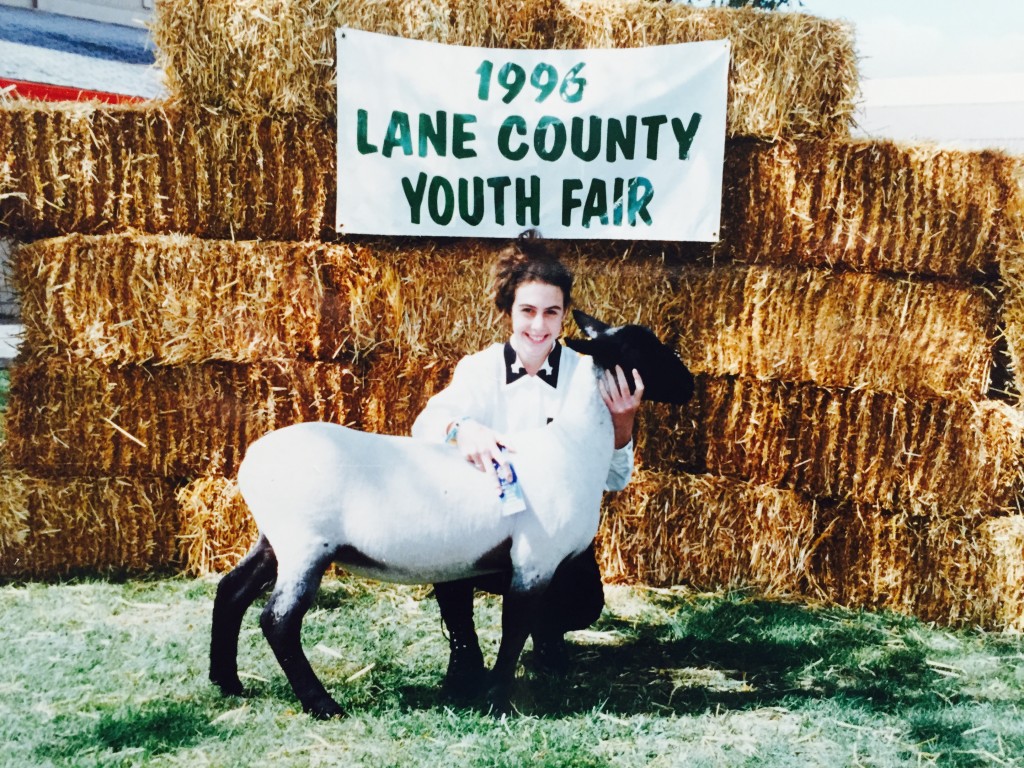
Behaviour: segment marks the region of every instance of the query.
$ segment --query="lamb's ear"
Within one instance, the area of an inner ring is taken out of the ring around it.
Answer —
[[[585,355],[592,355],[593,348],[597,346],[597,342],[587,339],[566,338],[562,341],[568,348]]]
[[[608,330],[610,326],[583,312],[577,309],[573,309],[573,316],[576,323],[581,330],[591,339],[595,338],[600,334]]]

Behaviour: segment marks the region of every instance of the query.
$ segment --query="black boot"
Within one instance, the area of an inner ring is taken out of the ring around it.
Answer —
[[[568,673],[571,665],[567,645],[562,635],[550,635],[538,638],[535,634],[533,638],[533,667],[541,675],[555,677],[565,677]]]

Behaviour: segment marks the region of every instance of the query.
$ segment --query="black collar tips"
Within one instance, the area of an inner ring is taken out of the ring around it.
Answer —
[[[520,362],[516,352],[510,343],[506,342],[504,346],[505,378],[506,385],[510,384],[527,375],[526,370]],[[536,376],[552,387],[557,387],[558,376],[561,348],[561,344],[556,342],[545,363],[538,372]]]

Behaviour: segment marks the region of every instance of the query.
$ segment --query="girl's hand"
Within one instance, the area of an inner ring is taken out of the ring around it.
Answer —
[[[502,436],[488,427],[475,421],[467,419],[459,424],[456,440],[458,449],[465,458],[479,470],[493,476],[497,485],[499,469],[507,480],[512,480],[506,453],[501,450],[501,446],[507,444]],[[497,462],[499,466],[496,469],[493,462]]]
[[[627,379],[621,367],[616,365],[614,372],[606,370],[598,383],[599,391],[611,415],[615,434],[615,448],[619,449],[627,445],[632,438],[635,416],[643,398],[644,386],[638,371],[633,369],[632,374],[635,385],[634,393],[630,393]]]

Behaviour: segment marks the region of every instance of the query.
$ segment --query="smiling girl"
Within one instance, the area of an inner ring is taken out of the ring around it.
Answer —
[[[492,475],[498,487],[500,476],[510,480],[515,447],[505,435],[545,425],[558,418],[568,392],[568,384],[581,355],[559,343],[571,298],[573,275],[548,249],[535,230],[529,230],[499,254],[494,270],[493,290],[496,307],[510,320],[510,338],[460,360],[448,387],[432,397],[412,427],[413,437],[453,443],[469,463]],[[567,659],[563,636],[566,631],[587,627],[599,616],[604,602],[600,575],[592,547],[562,566],[550,585],[540,625],[533,630],[534,657],[539,666],[552,671],[565,671]],[[445,684],[456,694],[471,694],[483,678],[483,663],[473,626],[472,601],[474,586],[501,593],[505,585],[494,579],[477,580],[434,585],[443,619],[449,630],[452,655]],[[606,483],[607,490],[621,490],[629,481],[633,468],[632,430],[644,389],[637,371],[630,371],[636,387],[631,394],[625,372],[618,368],[599,380],[599,389],[612,417],[615,441],[613,459]]]

